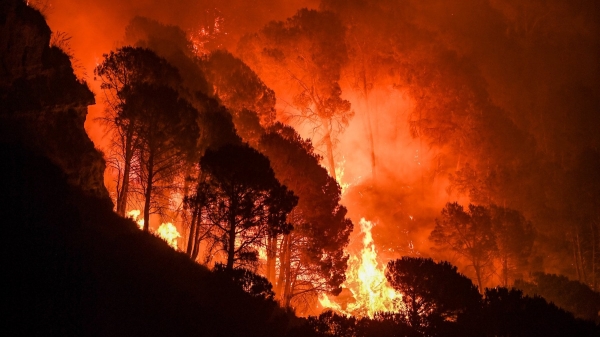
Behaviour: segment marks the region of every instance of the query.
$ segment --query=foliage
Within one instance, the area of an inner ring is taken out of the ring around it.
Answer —
[[[497,256],[500,263],[502,286],[507,287],[509,283],[509,278],[513,280],[525,271],[528,266],[528,259],[531,255],[536,234],[532,224],[518,211],[494,205],[490,205],[490,210],[492,221],[492,228],[496,237],[496,243],[498,250]]]
[[[478,291],[469,278],[459,273],[456,267],[447,262],[436,263],[431,259],[405,257],[387,263],[386,277],[393,288],[403,294],[402,301],[404,305],[404,314],[412,327],[420,331],[429,331],[428,335],[437,330],[443,328],[445,322],[461,322],[464,318],[465,314],[477,311],[481,304],[481,297]]]
[[[180,98],[176,91],[166,86],[154,86],[141,84],[129,93],[128,100],[124,107],[124,118],[138,121],[133,130],[134,137],[138,139],[138,145],[135,149],[139,163],[137,174],[144,196],[144,230],[148,231],[150,213],[159,212],[162,203],[157,202],[156,197],[166,190],[173,189],[172,183],[183,168],[192,163],[193,157],[197,151],[196,146],[199,132],[196,120],[198,113],[186,100]]]
[[[480,291],[483,291],[484,273],[486,268],[490,267],[493,261],[493,257],[497,250],[496,237],[492,227],[491,217],[488,209],[482,206],[478,206],[470,204],[468,211],[464,211],[462,206],[455,202],[453,203],[447,203],[445,208],[442,211],[442,219],[436,219],[436,226],[430,235],[430,239],[436,246],[440,248],[454,251],[467,261],[474,270],[476,275],[477,284]]]
[[[251,265],[257,261],[257,250],[269,233],[288,233],[291,227],[286,220],[287,215],[297,202],[297,197],[278,182],[270,166],[268,159],[247,145],[226,145],[216,150],[208,149],[200,162],[203,179],[198,186],[195,198],[190,200],[198,202],[203,209],[202,215],[211,227],[212,236],[226,256],[226,269],[231,270],[237,265]]]
[[[275,295],[272,289],[271,283],[265,278],[249,270],[242,268],[235,268],[232,270],[227,270],[223,264],[215,264],[213,271],[216,275],[221,274],[226,278],[231,280],[247,293],[254,297],[260,298],[268,300],[272,300]]]
[[[503,288],[486,289],[484,301],[485,304],[481,313],[481,317],[478,321],[479,326],[472,331],[480,330],[476,335],[485,336],[593,336],[600,332],[598,326],[590,322],[584,322],[574,319],[572,315],[558,308],[552,304],[548,304],[543,298],[523,296],[522,292],[514,289],[510,290]]]
[[[319,165],[319,156],[314,154],[311,142],[303,139],[290,127],[277,123],[260,139],[259,148],[270,160],[276,177],[299,197],[298,204],[291,213],[290,220],[294,227],[294,231],[282,239],[279,249],[280,265],[279,278],[277,282],[278,290],[283,292],[282,297],[287,305],[297,296],[304,297],[325,291],[337,294],[341,290],[340,285],[345,279],[346,264],[348,257],[343,251],[349,240],[349,235],[353,227],[351,221],[346,218],[346,208],[340,205],[341,191],[336,181],[328,175],[326,170]]]
[[[103,120],[111,137],[111,143],[108,162],[117,173],[117,190],[116,205],[117,213],[124,216],[127,207],[132,173],[132,165],[141,141],[138,137],[138,124],[142,122],[143,113],[139,108],[144,106],[141,102],[129,102],[132,94],[138,93],[137,86],[160,85],[178,88],[181,81],[177,70],[150,50],[141,48],[124,47],[104,55],[104,60],[94,69],[94,73],[101,83],[106,105],[106,115]],[[138,94],[138,99],[147,99]],[[128,107],[129,111],[124,110]]]
[[[537,272],[532,275],[532,280],[528,282],[524,280],[516,280],[513,286],[529,296],[540,296],[553,303],[559,307],[572,313],[578,318],[590,320],[600,323],[600,318],[597,313],[600,312],[600,293],[592,290],[586,285],[579,282],[570,280],[564,276]]]
[[[260,123],[263,127],[267,127],[273,123],[275,118],[275,95],[274,91],[267,87],[259,77],[241,60],[235,57],[230,53],[224,50],[216,50],[203,57],[201,64],[207,79],[212,86],[214,95],[219,98],[223,105],[227,107],[233,114],[237,125],[241,124],[241,112],[245,110],[252,111],[258,116]]]

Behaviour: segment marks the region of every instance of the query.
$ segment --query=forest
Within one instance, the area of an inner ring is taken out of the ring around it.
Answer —
[[[381,0],[261,1],[251,6],[245,2],[138,0],[83,3],[66,0],[11,0],[0,6],[0,83],[3,216],[7,225],[5,264],[11,276],[3,296],[12,312],[3,329],[11,334],[98,335],[341,336],[598,336],[600,325],[600,5],[590,0],[468,0]]]

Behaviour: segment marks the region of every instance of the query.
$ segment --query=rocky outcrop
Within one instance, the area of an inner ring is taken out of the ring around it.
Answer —
[[[103,182],[105,162],[101,153],[95,149],[84,128],[87,106],[95,103],[93,94],[84,82],[77,79],[73,72],[70,57],[59,48],[50,46],[51,31],[42,15],[36,10],[28,6],[21,0],[5,0],[0,5],[0,142],[17,143],[47,157],[64,171],[70,184],[80,187],[85,192],[108,200],[108,193]]]

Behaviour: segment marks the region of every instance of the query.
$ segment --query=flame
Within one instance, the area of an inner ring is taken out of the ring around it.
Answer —
[[[342,157],[342,160],[336,163],[335,171],[336,175],[336,180],[338,183],[341,189],[341,195],[344,195],[352,184],[352,183],[348,182],[344,180],[345,170],[345,165],[346,161],[344,157]]]
[[[138,218],[141,213],[141,211],[137,209],[133,209],[135,210],[131,210],[126,213],[126,217],[131,219],[137,223],[139,229],[142,230],[143,230],[144,224],[144,219],[138,219]]]
[[[211,52],[206,48],[206,44],[216,39],[222,32],[222,26],[224,21],[223,17],[219,16],[220,12],[216,9],[213,10],[215,11],[207,10],[205,14],[207,17],[214,16],[214,19],[209,24],[199,25],[198,28],[194,29],[188,31],[188,38],[191,43],[193,53],[197,56],[202,56]]]
[[[162,223],[159,227],[156,232],[160,238],[167,242],[167,244],[173,248],[173,249],[178,250],[178,244],[177,239],[181,237],[180,233],[178,232],[176,227],[172,223],[168,222],[169,223]]]
[[[349,289],[353,295],[355,302],[349,303],[344,310],[339,304],[335,303],[326,295],[320,296],[319,301],[324,308],[329,308],[347,315],[374,317],[375,313],[380,312],[395,312],[399,310],[400,300],[402,295],[388,285],[384,272],[384,267],[377,262],[377,251],[372,237],[371,230],[374,226],[373,223],[362,218],[360,222],[361,233],[365,235],[362,240],[363,247],[359,256],[351,256],[348,262],[348,269],[346,273],[346,281],[343,286]]]
[[[176,227],[170,222],[166,223],[162,223],[159,227],[155,232],[150,229],[150,231],[157,235],[166,242],[170,246],[174,249],[178,250],[178,240],[181,236]],[[144,225],[144,219],[137,219],[141,213],[140,209],[135,209],[127,212],[126,217],[131,219],[137,223],[139,229],[143,231]]]

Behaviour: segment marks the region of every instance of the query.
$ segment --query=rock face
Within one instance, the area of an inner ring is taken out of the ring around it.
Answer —
[[[64,171],[70,184],[80,187],[85,192],[95,196],[108,199],[108,193],[103,182],[105,162],[101,153],[95,149],[84,128],[87,106],[95,103],[93,94],[84,82],[78,80],[74,74],[69,56],[59,48],[50,46],[51,31],[42,15],[36,10],[28,6],[21,0],[4,0],[0,6],[0,142],[21,144],[34,151],[49,158]]]

